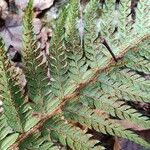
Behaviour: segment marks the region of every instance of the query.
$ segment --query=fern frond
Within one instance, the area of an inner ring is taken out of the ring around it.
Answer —
[[[83,52],[80,47],[79,45],[77,46],[73,46],[72,50],[72,53],[71,50],[70,49],[70,54],[71,52],[72,54],[73,55],[69,56],[70,62],[69,60],[69,65],[70,69],[69,67],[70,74],[69,74],[71,79],[77,83],[79,84],[83,80],[83,76],[86,72],[88,67],[89,66],[85,63],[86,61],[85,57],[83,57]]]
[[[92,128],[99,132],[101,132],[105,134],[109,134],[114,136],[118,136],[121,137],[126,138],[139,144],[143,146],[145,146],[150,147],[150,144],[145,141],[132,132],[127,130],[118,124],[114,121],[110,119],[109,118],[106,114],[100,111],[99,113],[98,110],[93,110],[89,108],[84,106],[85,105],[74,103],[71,104],[69,104],[69,106],[65,108],[64,115],[67,119],[76,121],[82,124],[83,125],[87,126],[88,128],[92,129]]]
[[[8,150],[11,145],[16,141],[19,135],[19,133],[12,133],[12,134],[8,136],[7,135],[5,139],[0,142],[0,148],[4,150]]]
[[[45,134],[46,135],[41,135],[43,134],[39,132],[37,133],[36,133],[32,135],[26,139],[25,140],[19,147],[19,149],[24,150],[32,149],[41,150],[59,150],[63,149],[63,146],[58,144],[59,143],[54,142],[50,139],[49,135]]]
[[[70,39],[71,37],[71,39],[75,37],[70,36],[76,34],[77,34],[76,30],[75,26],[76,28],[76,24],[79,10],[79,5],[80,1],[78,0],[70,0],[68,8],[68,11],[69,9],[68,14],[65,22],[65,26],[66,32],[65,30],[66,38],[67,42],[68,40],[71,41]]]
[[[65,23],[66,33],[65,31],[66,37],[66,42],[65,46],[67,54],[68,54],[69,72],[69,76],[71,79],[72,80],[79,84],[82,80],[83,75],[87,70],[88,66],[86,63],[86,59],[84,55],[84,51],[83,46],[80,41],[85,39],[80,39],[80,34],[78,31],[80,27],[77,27],[77,23],[79,20],[77,22],[79,11],[79,1],[75,0],[72,0],[68,8],[69,10],[67,18]],[[81,35],[83,36],[85,35]],[[74,36],[71,36],[72,35]]]
[[[4,114],[3,113],[0,117],[0,141],[4,139],[7,135],[13,132],[12,129],[8,124],[6,118]]]
[[[30,105],[29,107],[28,104],[25,103],[25,98],[23,95],[23,91],[19,84],[19,77],[17,77],[21,74],[18,72],[18,74],[16,68],[13,68],[10,63],[6,56],[3,43],[2,44],[2,39],[0,45],[1,43],[0,53],[2,54],[0,57],[0,65],[1,63],[0,72],[1,79],[0,82],[1,92],[0,94],[2,98],[2,100],[4,104],[4,114],[7,120],[10,127],[16,132],[21,132],[26,131],[33,127],[38,121],[38,119],[33,117],[32,114],[33,110],[32,112]]]
[[[134,29],[132,30],[133,26],[130,22],[132,20],[129,20],[129,25],[125,20],[127,19],[127,14],[130,14],[130,1],[124,1],[122,5],[122,1],[119,5],[119,11],[115,10],[115,3],[113,2],[106,2],[107,7],[101,10],[102,9],[99,10],[98,5],[93,5],[93,9],[97,10],[100,12],[97,16],[95,12],[94,15],[91,11],[91,15],[87,15],[89,17],[86,17],[86,12],[90,12],[90,9],[94,1],[90,1],[92,2],[87,5],[87,10],[85,13],[86,23],[87,30],[85,38],[87,44],[86,45],[86,55],[88,59],[89,64],[93,66],[93,67],[97,67],[97,66],[101,67],[104,65],[106,65],[111,56],[108,52],[108,49],[104,45],[102,42],[103,39],[105,39],[108,45],[116,56],[119,53],[123,52],[122,50],[129,46],[132,42],[132,44],[142,37],[149,33],[148,27],[145,27],[145,31],[143,32],[138,32],[138,30]],[[116,20],[115,20],[118,16],[119,18],[117,22],[122,21],[120,22],[124,24],[118,24],[118,30],[114,35],[113,31],[114,27],[113,26],[113,21],[116,22]],[[94,41],[99,32],[101,38],[95,42]],[[91,30],[92,32],[92,40],[88,39],[89,35],[91,35]],[[140,2],[144,4],[143,9],[146,8],[147,10],[147,6],[143,3],[145,2]],[[116,16],[112,17],[112,14],[117,14],[117,17]],[[120,11],[123,15],[119,15]],[[145,14],[144,11],[141,13]],[[136,24],[138,27],[138,23],[136,23]],[[141,19],[142,20],[142,18],[140,15]]]
[[[19,90],[21,90],[19,86],[15,81],[17,75],[15,71],[12,67],[7,57],[4,49],[4,45],[2,41],[2,39],[0,39],[0,54],[1,52],[0,60],[0,94],[2,98],[2,100],[4,104],[4,112],[7,119],[8,124],[12,127],[15,131],[22,132],[23,128],[22,127],[22,122],[21,105],[24,103],[23,98],[23,93]]]
[[[46,62],[43,62],[44,58],[44,57],[41,51],[40,52],[39,44],[38,44],[33,31],[32,18],[33,20],[33,8],[32,6],[33,0],[30,0],[26,9],[23,21],[23,44],[24,48],[23,53],[23,62],[25,66],[25,75],[27,80],[28,94],[30,98],[36,105],[33,105],[34,109],[37,111],[41,110],[44,111],[44,103],[47,99],[51,93],[50,87],[49,80],[47,76],[47,66]]]
[[[59,97],[63,97],[65,92],[64,90],[67,85],[66,81],[68,80],[68,67],[67,56],[65,52],[64,43],[65,42],[64,38],[65,30],[63,26],[61,25],[64,25],[67,15],[67,8],[64,8],[62,12],[61,13],[60,18],[56,21],[57,29],[56,27],[54,31],[54,35],[52,38],[51,44],[52,44],[50,48],[50,57],[48,61],[49,61],[50,72],[52,83],[52,91],[55,96]]]
[[[142,45],[141,44],[139,54],[143,57],[149,60],[150,60],[150,53],[149,48],[148,48],[150,44],[150,40],[145,40],[147,41],[144,41]]]
[[[133,86],[138,89],[143,90],[141,91],[147,92],[148,95],[150,88],[150,81],[145,79],[145,78],[138,74],[136,72],[129,69],[125,69],[121,70],[117,69],[119,70],[116,70],[111,73],[110,72],[110,76],[113,80],[117,80],[121,83],[124,84],[128,83],[128,85]]]
[[[149,18],[150,14],[150,8],[149,10],[150,5],[150,2],[147,0],[143,1],[144,2],[140,1],[139,0],[138,6],[136,10],[136,21],[134,25],[134,32],[136,31],[138,34],[139,32],[143,33],[146,32],[144,33],[148,32],[149,34],[150,24],[150,16]]]
[[[91,0],[87,5],[85,9],[84,15],[85,21],[85,26],[86,24],[85,29],[86,29],[85,32],[85,56],[86,54],[88,64],[93,68],[96,68],[104,64],[107,64],[107,58],[105,58],[103,54],[97,49],[99,49],[97,45],[100,45],[98,44],[94,44],[94,41],[98,35],[99,31],[98,32],[99,28],[100,27],[97,27],[98,22],[97,21],[96,16],[97,18],[97,14],[96,13],[92,13],[98,10],[98,1],[94,0]]]
[[[72,127],[74,126],[66,122],[59,117],[57,116],[58,117],[54,117],[48,121],[46,123],[44,127],[44,131],[46,129],[48,134],[50,134],[51,138],[62,143],[63,145],[67,146],[67,145],[74,150],[80,150],[84,149],[91,150],[101,150],[105,149],[104,147],[100,146],[93,146],[98,143],[98,142],[99,141],[90,139],[91,137],[91,135],[84,133],[85,132],[76,127]]]
[[[96,108],[104,111],[114,117],[122,119],[129,120],[129,121],[135,123],[133,124],[137,124],[140,126],[144,128],[149,128],[150,124],[150,120],[148,117],[144,116],[136,110],[134,109],[130,106],[126,104],[122,101],[119,101],[119,99],[110,95],[106,94],[102,94],[100,88],[97,86],[96,85],[94,89],[92,86],[88,86],[83,92],[82,95],[81,102],[87,105],[92,108]]]
[[[130,68],[139,72],[144,72],[142,73],[149,74],[150,72],[150,62],[142,57],[137,53],[136,54],[131,52],[129,53],[128,54],[125,59],[125,61],[127,61],[126,67],[127,66],[129,68]]]
[[[107,76],[105,72],[105,74],[101,74],[99,78],[99,80],[101,83],[101,85],[100,85],[104,93],[107,93],[112,95],[110,96],[115,96],[119,98],[120,99],[122,99],[130,101],[138,101],[149,102],[149,97],[150,97],[148,93],[136,88],[137,87],[131,87],[129,83],[123,84],[121,83],[116,80],[111,79],[108,74]]]
[[[34,111],[28,103],[26,103],[22,106],[21,110],[22,109],[23,123],[23,128],[25,132],[32,128],[34,126],[39,122],[39,118],[38,118],[34,116],[33,115]]]
[[[1,114],[0,119],[0,149],[4,150],[8,150],[9,147],[15,142],[16,142],[17,139],[19,135],[19,133],[14,132],[12,128],[8,125],[6,118],[7,117],[3,114]]]

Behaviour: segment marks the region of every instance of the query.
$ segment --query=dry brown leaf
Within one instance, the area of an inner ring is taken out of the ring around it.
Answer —
[[[52,5],[54,1],[55,0],[34,0],[33,7],[38,10],[41,11],[50,7],[51,5],[52,7]],[[24,10],[26,7],[29,0],[15,0],[15,2],[18,8],[21,8],[19,9]]]
[[[5,0],[0,0],[0,18],[5,19],[8,15],[8,8],[7,4]]]

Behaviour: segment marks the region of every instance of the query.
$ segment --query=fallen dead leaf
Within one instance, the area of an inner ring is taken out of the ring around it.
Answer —
[[[8,8],[7,4],[5,0],[0,0],[0,18],[5,19],[8,15]]]
[[[52,7],[52,5],[54,1],[55,0],[34,0],[33,6],[36,10],[41,11],[50,7],[51,5]],[[15,2],[18,8],[21,8],[19,9],[24,10],[26,7],[29,0],[15,0]]]

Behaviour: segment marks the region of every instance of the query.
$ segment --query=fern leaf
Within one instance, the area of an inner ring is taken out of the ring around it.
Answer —
[[[65,52],[64,43],[64,27],[62,27],[62,23],[63,25],[66,19],[67,13],[67,8],[64,8],[59,19],[58,19],[56,23],[57,27],[54,32],[54,36],[52,38],[50,50],[49,67],[51,68],[50,71],[51,78],[52,82],[52,90],[53,94],[57,96],[58,97],[63,97],[65,92],[64,90],[67,85],[66,80],[67,82],[68,76],[68,67],[67,56]]]
[[[134,26],[130,23],[133,20],[129,20],[129,25],[126,21],[123,20],[128,19],[127,16],[128,12],[130,15],[130,1],[125,1],[124,0],[123,5],[119,4],[119,10],[115,10],[115,3],[113,2],[106,2],[107,7],[101,10],[100,9],[100,13],[96,15],[96,13],[91,13],[91,15],[87,15],[89,17],[86,17],[86,12],[90,12],[90,8],[92,8],[96,10],[99,10],[98,5],[93,5],[93,8],[92,5],[95,2],[93,1],[87,5],[87,10],[85,13],[86,23],[87,30],[85,38],[86,46],[86,55],[88,59],[89,64],[93,67],[97,67],[97,66],[101,67],[107,64],[109,59],[111,58],[111,56],[108,51],[108,47],[107,49],[103,44],[101,40],[104,39],[106,40],[108,45],[115,55],[124,51],[121,51],[126,48],[124,47],[129,47],[130,44],[136,42],[138,39],[147,34],[149,34],[148,27],[145,27],[145,31],[143,32],[138,32],[138,30],[131,29],[136,26],[138,26],[138,23]],[[117,22],[115,20],[118,16],[118,22],[124,23],[122,24],[118,24],[118,30],[119,31],[114,34],[113,33],[114,28],[113,26],[113,22]],[[98,42],[94,42],[99,32],[101,36],[97,41]],[[89,35],[91,35],[91,30],[93,34],[92,38],[92,40],[88,39]],[[144,4],[143,8],[147,9],[147,5]],[[112,17],[112,14],[117,14],[117,17],[116,16]],[[119,15],[120,11],[124,15]],[[142,21],[142,17],[140,15],[141,19]],[[143,14],[145,14],[144,12],[143,10]],[[135,37],[135,33],[136,31],[136,35]]]
[[[24,119],[23,120],[23,128],[25,132],[26,132],[34,126],[39,122],[39,118],[38,118],[34,116],[33,115],[34,111],[28,103],[26,103],[22,106],[21,110],[22,108],[22,115]]]
[[[87,5],[85,9],[85,16],[84,14],[85,22],[86,26],[85,27],[86,31],[85,29],[85,56],[86,54],[88,64],[93,68],[96,68],[102,65],[107,64],[107,58],[105,58],[103,54],[97,49],[99,49],[97,45],[100,45],[98,44],[94,44],[94,41],[97,36],[98,36],[98,32],[96,26],[97,22],[96,18],[97,16],[94,12],[98,10],[98,1],[94,0],[93,0],[91,1],[87,4]],[[92,40],[91,38],[92,36]]]
[[[142,57],[137,53],[138,54],[132,54],[134,53],[130,52],[125,59],[125,61],[129,62],[126,64],[127,67],[133,69],[133,70],[137,70],[138,72],[142,72],[146,74],[149,74],[150,72],[150,62]]]
[[[146,93],[148,92],[143,92],[142,90],[138,89],[137,89],[134,87],[129,87],[131,86],[127,84],[129,83],[124,84],[120,83],[117,81],[113,80],[108,76],[105,74],[101,74],[100,78],[99,76],[99,80],[101,83],[101,85],[100,85],[102,89],[105,93],[108,93],[112,95],[110,96],[115,96],[119,98],[119,99],[123,99],[131,101],[138,101],[149,102],[149,96],[150,98],[149,94]]]
[[[0,117],[0,141],[2,141],[7,135],[12,133],[13,132],[12,128],[8,125],[6,118],[4,114],[3,113]]]
[[[17,139],[19,135],[19,133],[13,133],[10,135],[5,137],[5,139],[3,139],[0,143],[0,148],[4,150],[8,150],[9,149],[9,145],[10,147]]]
[[[117,70],[110,74],[110,76],[113,80],[117,80],[121,83],[124,84],[128,83],[128,85],[136,87],[136,88],[148,93],[149,93],[150,84],[149,80],[146,80],[146,79],[135,72],[129,69],[125,69],[121,70]]]
[[[66,33],[66,42],[65,47],[68,55],[69,69],[69,73],[71,80],[73,80],[77,83],[79,84],[81,82],[83,75],[87,70],[88,66],[86,63],[86,59],[84,55],[84,51],[83,46],[80,45],[80,33],[77,32],[77,28],[79,30],[80,27],[77,27],[77,23],[76,21],[78,16],[79,10],[79,1],[72,0],[70,3],[69,8],[67,9],[71,10],[68,12],[68,15],[65,23]],[[73,34],[75,36],[70,36]],[[82,36],[84,36],[83,34]],[[84,40],[83,38],[82,40]]]
[[[49,137],[49,135],[45,134],[47,135],[41,135],[43,134],[39,132],[37,133],[36,133],[32,135],[26,139],[25,140],[19,147],[19,149],[24,150],[32,149],[41,150],[47,150],[51,149],[54,150],[58,150],[63,148],[63,146],[58,144],[57,143],[52,141]]]
[[[70,78],[75,81],[75,82],[79,84],[83,79],[83,75],[86,73],[88,66],[85,62],[86,58],[85,60],[85,57],[83,57],[83,51],[80,51],[81,49],[79,46],[77,47],[73,47],[72,49],[72,53],[71,51],[69,52],[73,54],[70,56],[69,55],[70,62],[69,60],[69,64]]]
[[[10,63],[5,54],[4,45],[2,41],[2,39],[0,39],[0,54],[1,52],[0,61],[0,94],[2,98],[2,100],[4,104],[4,112],[7,119],[8,124],[12,127],[15,131],[22,132],[23,128],[22,127],[22,121],[21,106],[23,103],[23,96],[21,90],[20,92],[20,88],[15,81],[17,76],[15,70],[13,69],[12,68]],[[15,76],[14,77],[14,78],[11,77]]]
[[[125,104],[125,102],[117,100],[119,99],[109,95],[105,94],[101,94],[100,88],[95,86],[95,88],[91,88],[91,86],[88,86],[83,92],[81,100],[82,103],[86,104],[87,101],[87,105],[92,108],[96,108],[102,110],[111,115],[114,117],[116,117],[121,119],[130,120],[128,121],[135,123],[133,124],[138,124],[140,126],[144,128],[149,128],[150,124],[150,121],[148,117],[144,116],[136,110],[134,109],[130,106]]]
[[[96,113],[96,109],[95,111],[89,108],[82,105],[75,103],[71,103],[73,104],[69,104],[69,107],[66,107],[65,110],[65,117],[68,119],[76,121],[90,128],[90,129],[94,128],[97,131],[101,132],[105,134],[109,134],[114,136],[118,136],[121,137],[126,138],[139,144],[143,146],[150,147],[150,144],[149,144],[141,138],[137,136],[137,135],[130,131],[126,130],[122,127],[111,120],[109,120],[107,116],[100,111],[99,113]]]
[[[150,44],[150,41],[149,40],[145,40],[147,41],[144,41],[142,45],[141,44],[139,54],[143,57],[149,60],[150,60],[150,52],[148,48]]]
[[[140,1],[138,4],[138,6],[136,10],[136,21],[134,25],[134,32],[136,31],[137,33],[141,32],[142,33],[146,32],[144,33],[148,32],[149,34],[150,24],[150,17],[149,19],[150,14],[149,10],[150,4],[150,2],[148,0],[142,1],[144,2]]]
[[[65,123],[65,121],[60,119],[60,117],[54,117],[48,121],[47,122],[45,125],[44,131],[46,129],[50,134],[51,138],[56,140],[60,142],[64,145],[66,146],[68,145],[71,149],[76,150],[86,149],[89,150],[100,150],[105,148],[101,146],[93,146],[99,141],[94,140],[90,140],[91,135],[87,134],[86,134],[81,130],[78,128],[73,127],[71,124]]]
[[[25,71],[24,71],[26,76],[28,89],[28,94],[30,98],[36,105],[33,105],[34,109],[37,111],[41,110],[44,111],[44,104],[47,99],[48,96],[49,98],[49,94],[51,94],[50,88],[49,80],[47,76],[47,66],[46,62],[43,62],[44,56],[40,50],[39,46],[36,39],[33,31],[33,27],[32,23],[33,15],[32,5],[33,1],[31,0],[30,0],[26,9],[23,21],[23,43],[24,47],[23,56],[23,62],[25,66]]]
[[[77,33],[76,30],[75,26],[76,28],[76,22],[78,15],[79,4],[79,0],[70,0],[70,2],[68,8],[69,11],[65,22],[65,26],[66,32],[65,30],[66,34],[65,32],[66,36],[66,40],[68,41],[69,39],[67,38],[72,38],[71,35],[73,35]]]

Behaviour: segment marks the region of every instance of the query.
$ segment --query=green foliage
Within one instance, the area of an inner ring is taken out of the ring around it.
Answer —
[[[1,52],[0,61],[0,82],[0,89],[1,95],[4,101],[5,116],[6,116],[8,123],[14,130],[18,132],[22,132],[22,115],[20,111],[21,106],[23,103],[23,98],[20,90],[17,84],[16,82],[15,84],[16,75],[15,70],[12,69],[9,61],[6,57],[4,47],[4,45],[1,38],[0,43],[1,47],[0,48],[0,54]],[[13,78],[12,76],[13,74]]]
[[[62,26],[65,22],[67,14],[67,11],[65,7],[63,13],[61,13],[60,18],[56,24],[57,27],[56,27],[54,31],[54,35],[51,42],[50,53],[50,57],[48,61],[49,63],[50,70],[50,74],[52,78],[52,90],[53,94],[57,96],[58,97],[63,97],[65,92],[64,90],[67,85],[68,76],[67,72],[68,68],[67,57],[65,53],[65,49],[63,45],[64,45],[64,28]]]
[[[90,0],[82,11],[79,1],[75,0],[70,0],[61,10],[59,18],[55,22],[55,26],[50,44],[49,57],[41,52],[40,47],[33,30],[33,0],[30,0],[26,9],[23,21],[23,69],[18,72],[7,57],[5,53],[5,46],[2,39],[0,39],[0,100],[2,100],[4,110],[0,117],[0,149],[4,150],[11,149],[30,150],[28,149],[41,150],[64,150],[69,148],[75,150],[96,150],[105,149],[102,142],[93,134],[96,132],[117,137],[125,138],[150,149],[150,144],[134,132],[123,126],[122,122],[127,121],[143,129],[150,129],[150,118],[137,110],[130,105],[130,102],[135,103],[135,102],[150,103],[150,81],[144,77],[150,75],[150,54],[149,50],[150,46],[150,25],[149,8],[150,2],[147,0],[139,2],[136,9],[136,17],[130,15],[130,0],[122,0],[118,10],[113,1],[107,1],[106,5],[100,3],[96,0]],[[84,40],[84,49],[81,45],[79,30],[77,28],[77,20],[81,19],[81,14],[85,23]],[[24,73],[27,83],[27,93],[21,85],[19,80]],[[109,46],[115,55],[117,62],[112,58],[108,50]],[[104,45],[105,40],[108,46]],[[49,80],[48,73],[51,75]]]
[[[23,27],[24,25],[23,32],[23,44],[24,48],[23,55],[23,60],[25,67],[26,65],[25,72],[27,82],[28,92],[29,98],[37,105],[32,105],[33,109],[37,111],[45,111],[45,107],[44,107],[46,102],[49,98],[51,94],[50,86],[48,77],[47,76],[47,66],[46,62],[43,62],[44,56],[40,50],[39,45],[34,34],[33,29],[32,21],[33,19],[33,14],[32,5],[33,1],[30,1],[25,13],[23,21]]]
[[[98,150],[104,149],[104,148],[100,146],[95,146],[95,147],[93,146],[99,142],[100,141],[94,140],[90,140],[91,135],[86,134],[78,128],[77,127],[73,127],[73,125],[66,122],[65,121],[63,118],[62,120],[60,116],[57,116],[48,121],[46,123],[44,126],[44,130],[48,130],[45,132],[48,132],[52,138],[56,140],[62,142],[60,143],[66,146],[68,145],[70,148],[78,150],[83,149],[91,149]]]
[[[144,144],[146,148],[149,145],[136,135],[130,131],[126,130],[122,127],[116,123],[111,120],[111,118],[109,121],[109,117],[102,112],[98,112],[98,110],[93,110],[87,107],[88,106],[83,106],[79,104],[71,104],[73,105],[69,105],[69,109],[67,106],[64,111],[65,111],[65,116],[67,119],[74,120],[81,123],[81,124],[86,126],[91,129],[95,129],[96,131],[101,132],[105,134],[109,133],[110,135],[124,137],[122,138],[126,138],[132,141],[136,141],[138,143],[143,143],[143,146]]]

